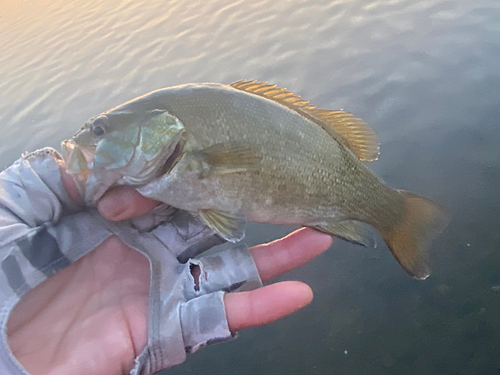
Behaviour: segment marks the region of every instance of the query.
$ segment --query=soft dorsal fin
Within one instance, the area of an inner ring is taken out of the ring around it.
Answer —
[[[337,140],[339,140],[354,153],[359,160],[368,161],[378,160],[380,142],[377,135],[364,121],[347,112],[339,110],[331,110],[319,109],[297,95],[282,88],[263,82],[241,80],[231,84],[231,87],[247,92],[272,100],[285,106],[309,118],[322,127],[329,134]]]

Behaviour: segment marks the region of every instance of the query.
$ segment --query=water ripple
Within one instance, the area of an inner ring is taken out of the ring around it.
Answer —
[[[11,163],[21,152],[47,145],[56,146],[89,118],[120,103],[157,88],[193,81],[233,82],[242,78],[266,80],[297,92],[322,108],[345,108],[368,120],[382,138],[381,161],[372,164],[377,172],[394,185],[442,197],[455,211],[455,230],[440,254],[439,299],[430,292],[433,280],[419,288],[403,277],[387,253],[337,251],[326,255],[330,261],[315,265],[300,276],[312,283],[319,299],[307,319],[294,327],[273,325],[259,342],[240,341],[241,350],[217,349],[230,354],[211,357],[215,351],[201,353],[174,373],[328,373],[384,374],[391,373],[494,373],[497,346],[489,342],[482,347],[458,334],[469,335],[461,321],[467,319],[443,308],[435,311],[446,295],[460,294],[471,288],[461,280],[472,274],[478,279],[485,268],[477,265],[487,261],[493,265],[492,278],[499,285],[498,262],[489,260],[497,254],[498,210],[499,159],[500,77],[500,3],[496,0],[314,0],[212,0],[148,0],[5,0],[0,3],[0,137],[1,168]],[[254,243],[275,237],[278,232],[260,227],[253,238]],[[454,337],[447,354],[430,345],[444,337]],[[482,244],[481,250],[456,252],[464,243]],[[481,354],[489,355],[491,366],[471,365]],[[454,281],[457,287],[446,287],[446,276]],[[325,323],[333,336],[324,337]],[[499,330],[489,335],[498,342]],[[487,306],[491,299],[484,298],[480,306]],[[290,356],[295,351],[306,355]]]

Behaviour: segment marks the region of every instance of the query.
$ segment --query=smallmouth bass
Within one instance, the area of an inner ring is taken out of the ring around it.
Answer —
[[[188,84],[158,90],[132,100],[97,116],[88,121],[73,138],[62,143],[64,158],[69,172],[73,174],[86,203],[92,206],[111,186],[132,185],[143,195],[196,215],[224,239],[235,243],[243,238],[246,220],[311,227],[354,243],[367,246],[374,245],[373,233],[363,223],[370,225],[378,231],[401,266],[414,278],[424,279],[430,275],[429,254],[430,242],[447,226],[448,216],[432,201],[405,191],[390,188],[361,162],[378,159],[379,141],[374,131],[362,120],[347,112],[319,109],[292,93],[270,84],[253,81],[239,81],[230,85],[210,83]]]

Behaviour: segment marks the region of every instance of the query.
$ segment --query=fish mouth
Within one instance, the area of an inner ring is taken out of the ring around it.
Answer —
[[[66,140],[61,143],[62,151],[62,155],[67,167],[67,173],[72,174],[76,174],[81,173],[87,171],[94,158],[95,146],[82,146],[76,143],[75,138]]]
[[[87,148],[79,146],[73,138],[62,142],[61,144],[62,154],[66,167],[66,172],[72,176],[82,200],[85,198],[86,186],[90,172],[89,165],[93,159],[93,152]]]

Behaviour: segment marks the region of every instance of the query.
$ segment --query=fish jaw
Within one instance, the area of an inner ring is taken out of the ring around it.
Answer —
[[[94,169],[88,175],[85,183],[84,190],[82,197],[86,205],[91,206],[95,206],[98,200],[113,186],[118,185],[123,176],[118,171],[114,170],[98,169]]]
[[[62,156],[66,165],[66,172],[72,176],[81,197],[85,204],[90,206],[94,206],[98,199],[113,185],[123,176],[114,171],[105,171],[92,168],[93,160],[93,151],[87,147],[77,144],[74,139],[69,139],[61,142]]]
[[[66,173],[72,176],[81,198],[85,201],[86,189],[86,185],[90,170],[88,167],[88,163],[87,159],[79,146],[75,142],[73,138],[68,140],[64,140],[61,144],[62,156],[65,162],[66,168]]]
[[[65,140],[61,143],[62,155],[66,165],[66,172],[69,174],[79,174],[84,172],[88,170],[88,161],[81,149],[76,143],[73,138],[68,140]]]

